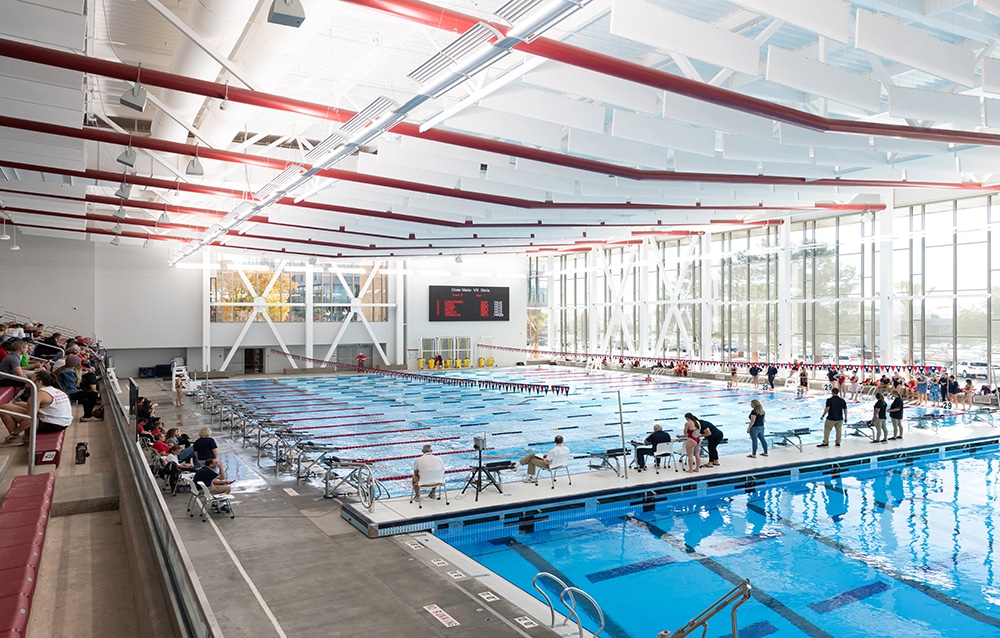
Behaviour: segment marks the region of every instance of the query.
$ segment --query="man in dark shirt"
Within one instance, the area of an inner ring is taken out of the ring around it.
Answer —
[[[823,414],[821,418],[825,419],[824,426],[824,436],[823,443],[819,444],[818,447],[828,447],[831,429],[836,428],[836,437],[835,444],[838,448],[841,444],[842,428],[844,421],[847,417],[847,404],[845,400],[839,396],[839,389],[835,387],[831,391],[831,397],[827,399]]]
[[[759,373],[761,372],[761,368],[756,364],[752,364],[748,371],[752,379],[754,389],[759,389]]]
[[[202,483],[208,487],[211,494],[230,494],[232,481],[220,480],[220,474],[219,461],[213,457],[207,461],[194,475],[193,479],[196,483]]]
[[[654,454],[656,445],[662,443],[668,443],[672,440],[669,433],[663,431],[661,425],[657,423],[658,424],[654,424],[652,433],[644,439],[644,443],[650,447],[640,447],[636,448],[636,458],[638,471],[642,471],[646,469],[645,457]],[[659,460],[657,459],[655,464],[659,465]]]
[[[778,368],[771,363],[768,367],[766,372],[769,385],[772,390],[774,389],[774,382],[778,372]]]
[[[904,406],[904,402],[899,392],[893,392],[893,401],[889,409],[889,416],[892,422],[893,428],[893,436],[888,438],[891,440],[903,439],[903,430],[902,423]]]

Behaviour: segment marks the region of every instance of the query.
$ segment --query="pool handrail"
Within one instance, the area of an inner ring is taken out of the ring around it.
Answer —
[[[732,631],[732,638],[738,638],[738,631],[737,614],[738,608],[750,599],[752,587],[749,579],[745,579],[713,603],[697,616],[682,627],[671,633],[668,629],[657,634],[657,638],[685,638],[699,628],[703,629],[702,636],[708,632],[708,621],[727,607],[732,605],[731,615]]]
[[[603,612],[597,602],[592,597],[582,590],[576,587],[568,585],[552,573],[543,571],[536,574],[532,580],[532,586],[542,595],[549,607],[550,613],[550,627],[555,629],[555,610],[553,602],[543,588],[539,586],[538,581],[543,578],[547,578],[557,583],[560,588],[559,601],[569,610],[569,615],[565,616],[562,624],[566,626],[571,618],[577,623],[580,638],[583,638],[583,624],[577,611],[575,594],[581,595],[589,601],[597,612],[600,622],[600,626],[597,632],[592,637],[597,638],[602,632],[605,626],[605,621]]]

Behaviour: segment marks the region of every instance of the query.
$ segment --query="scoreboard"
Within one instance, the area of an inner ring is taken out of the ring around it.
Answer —
[[[483,286],[430,286],[430,321],[509,321],[509,287]]]

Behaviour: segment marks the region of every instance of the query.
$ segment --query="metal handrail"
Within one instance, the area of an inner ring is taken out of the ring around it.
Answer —
[[[532,585],[544,598],[550,609],[550,627],[555,629],[555,609],[552,601],[544,590],[538,583],[540,579],[547,578],[557,583],[560,588],[559,601],[567,608],[569,615],[565,616],[562,624],[566,626],[571,618],[577,623],[580,638],[583,638],[583,626],[582,621],[577,610],[575,594],[579,594],[589,601],[598,613],[600,627],[593,637],[598,638],[605,627],[605,621],[602,610],[596,601],[584,591],[574,586],[569,586],[556,576],[548,572],[539,572],[532,578]]]
[[[187,638],[221,638],[222,633],[168,508],[140,448],[136,445],[134,429],[119,398],[106,392],[106,414],[112,415],[114,427],[110,431],[124,445],[126,470],[119,475],[119,481],[129,481],[131,490],[137,492],[139,509],[136,513],[148,531],[152,544],[148,559],[153,561],[161,575],[169,610],[178,635]],[[102,361],[97,367],[106,379],[106,371]],[[131,384],[137,385],[133,378]]]
[[[22,383],[29,391],[29,401],[28,401],[30,422],[28,430],[29,434],[29,447],[28,474],[32,476],[35,472],[35,457],[38,417],[38,404],[37,387],[30,379],[7,373],[0,372],[0,378],[10,379]],[[15,417],[23,417],[24,414],[7,410],[0,409],[0,413]]]
[[[751,598],[751,592],[752,588],[749,579],[745,579],[713,603],[697,616],[682,627],[672,633],[667,630],[660,632],[656,637],[661,638],[685,638],[697,629],[701,627],[703,638],[707,633],[709,620],[730,605],[733,605],[731,612],[732,638],[738,638],[737,612],[739,608]]]

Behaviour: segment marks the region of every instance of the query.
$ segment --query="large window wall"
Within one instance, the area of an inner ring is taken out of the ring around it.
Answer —
[[[528,307],[547,316],[552,349],[576,352],[752,361],[799,359],[814,363],[849,365],[939,365],[958,368],[959,374],[976,363],[1000,370],[1000,238],[993,238],[993,227],[1000,219],[994,211],[996,196],[984,196],[833,216],[691,237],[647,239],[642,245],[596,248],[586,252],[529,259],[529,277],[537,281]]]

